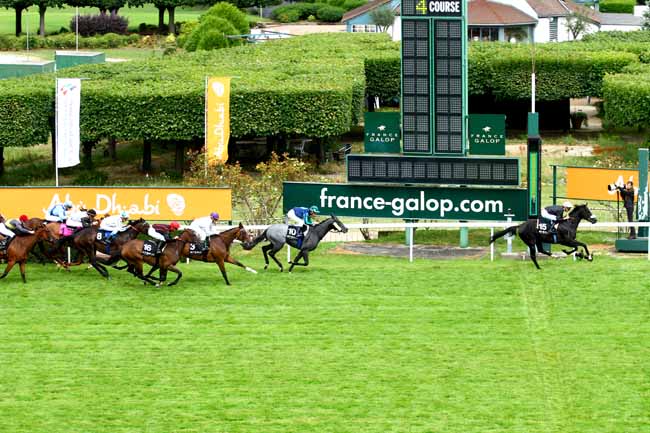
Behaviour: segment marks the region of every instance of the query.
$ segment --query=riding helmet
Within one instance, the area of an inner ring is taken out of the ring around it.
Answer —
[[[180,228],[180,224],[178,222],[174,221],[173,220],[170,224],[170,229],[172,230],[176,230]]]
[[[121,211],[120,216],[123,219],[127,219],[129,218],[129,214],[125,211]]]
[[[22,214],[24,215],[20,215],[19,220],[23,223],[28,221],[29,219],[26,215]]]
[[[570,201],[566,201],[563,203],[563,207],[566,208],[572,208],[573,206],[573,205]]]
[[[73,203],[70,200],[66,200],[68,201],[65,201],[63,205],[64,207],[69,209],[73,207]]]
[[[218,220],[219,218],[219,214],[216,212],[212,212],[210,215],[211,218],[214,219]]]
[[[315,213],[315,214],[319,214],[320,212],[318,207],[316,206],[311,206],[309,209],[309,211]]]

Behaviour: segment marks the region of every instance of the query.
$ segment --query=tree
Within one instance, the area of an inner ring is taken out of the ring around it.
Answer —
[[[22,32],[22,12],[30,6],[34,4],[32,0],[0,0],[0,7],[4,7],[7,9],[15,9],[15,34],[18,38]]]
[[[38,1],[34,4],[38,6],[39,14],[39,34],[41,37],[45,37],[45,14],[48,7],[57,7],[61,8],[64,4],[64,0],[36,0]]]
[[[379,32],[387,32],[389,27],[393,25],[395,19],[395,15],[393,11],[388,7],[382,7],[374,10],[370,12],[370,16],[373,23],[376,25]]]
[[[587,17],[583,14],[579,12],[572,12],[567,18],[567,29],[572,33],[573,40],[577,40],[579,36],[583,34],[587,28],[589,21]]]

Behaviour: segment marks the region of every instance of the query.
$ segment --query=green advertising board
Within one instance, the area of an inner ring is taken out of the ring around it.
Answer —
[[[471,155],[505,155],[505,146],[506,142],[505,127],[505,115],[499,114],[469,114],[469,146]]]
[[[504,213],[512,212],[515,220],[527,219],[527,190],[518,188],[454,188],[390,186],[285,182],[283,186],[283,208],[285,212],[296,206],[318,206],[323,214],[334,214],[341,216],[384,218],[453,220],[476,220],[505,221]]]
[[[400,138],[401,140],[400,116],[400,112],[366,112],[364,116],[364,144],[365,152],[384,153],[401,153]]]

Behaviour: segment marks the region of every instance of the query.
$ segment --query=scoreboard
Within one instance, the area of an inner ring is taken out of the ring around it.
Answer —
[[[409,154],[462,156],[466,153],[467,127],[466,123],[467,115],[467,30],[465,0],[402,0],[401,6],[402,28],[402,123],[403,152]]]

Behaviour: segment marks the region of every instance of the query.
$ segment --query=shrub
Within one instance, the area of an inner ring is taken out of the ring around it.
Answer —
[[[216,30],[208,30],[207,32],[203,33],[197,45],[196,50],[211,50],[216,49],[223,48],[227,47],[229,43],[227,38],[220,31]]]
[[[329,22],[340,22],[345,11],[343,8],[332,6],[324,6],[319,9],[317,13],[317,17],[320,21]]]
[[[227,35],[234,35],[238,34],[237,29],[227,20],[213,15],[203,18],[198,27],[196,27],[185,43],[185,47],[186,51],[207,50],[218,48],[223,48],[233,44],[231,41],[224,36]]]
[[[109,176],[105,173],[99,170],[85,170],[71,181],[73,185],[86,186],[99,186],[106,185]]]
[[[178,36],[177,41],[178,46],[184,48],[187,41],[192,33],[199,25],[199,21],[192,21],[190,22],[186,22],[182,25],[180,33]],[[194,45],[194,49],[192,51],[196,49],[196,45]]]
[[[366,0],[345,0],[341,7],[347,11],[349,11],[358,7],[365,5],[367,2]]]
[[[299,5],[287,5],[276,8],[272,12],[271,17],[275,20],[279,21],[283,23],[295,22],[300,20],[302,13]]]
[[[346,0],[327,0],[327,4],[331,6],[342,7],[345,1]]]
[[[635,0],[605,0],[600,3],[600,12],[605,13],[624,13],[631,14],[634,12]]]
[[[126,34],[128,29],[128,19],[117,15],[101,14],[99,15],[83,15],[78,17],[78,28],[80,36],[92,36],[98,34],[102,35],[107,33]],[[77,17],[72,17],[70,28],[74,33],[77,27]]]
[[[160,31],[157,25],[144,23],[140,23],[138,27],[137,32],[141,35],[151,35],[156,34]]]
[[[200,21],[207,17],[214,16],[225,19],[232,24],[239,34],[248,34],[250,30],[250,26],[245,14],[231,4],[226,2],[220,2],[209,8],[201,18]]]

